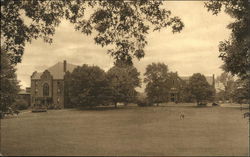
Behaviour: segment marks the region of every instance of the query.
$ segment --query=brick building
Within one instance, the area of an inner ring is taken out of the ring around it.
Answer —
[[[181,94],[182,96],[181,90],[184,84],[188,84],[189,82],[189,78],[192,76],[182,76],[178,77],[177,73],[171,73],[173,74],[169,77],[171,77],[169,96],[169,101],[173,102],[177,102],[181,101]],[[205,76],[206,79],[209,84],[215,88],[215,79],[214,74],[211,76]]]
[[[71,72],[78,66],[71,64],[67,64],[66,60],[63,62],[58,62],[58,63],[42,72],[39,72],[35,71],[31,76],[31,106],[33,106],[36,104],[41,104],[46,106],[49,108],[64,108],[64,76],[66,72],[67,71]]]

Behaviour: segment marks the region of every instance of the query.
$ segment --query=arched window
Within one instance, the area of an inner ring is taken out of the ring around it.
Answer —
[[[49,86],[46,82],[43,86],[43,96],[49,96]]]

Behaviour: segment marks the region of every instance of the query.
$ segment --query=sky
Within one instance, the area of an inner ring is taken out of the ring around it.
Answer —
[[[179,33],[172,34],[171,29],[162,29],[159,33],[158,31],[149,33],[147,37],[148,44],[145,49],[145,57],[139,61],[134,59],[134,64],[135,66],[141,74],[142,79],[147,65],[156,62],[162,62],[168,65],[170,71],[176,72],[177,71],[180,76],[190,76],[194,73],[201,73],[207,76],[215,75],[216,76],[220,75],[223,71],[219,68],[223,63],[219,57],[218,46],[219,42],[229,38],[230,32],[226,27],[233,19],[223,12],[222,12],[217,16],[213,15],[204,8],[204,2],[200,1],[165,1],[163,7],[167,9],[171,10],[172,14],[181,18],[185,25],[184,29]],[[35,71],[41,72],[57,63],[65,60],[69,63],[77,65],[87,64],[100,66],[102,69],[107,70],[113,66],[114,60],[107,53],[107,49],[95,44],[92,36],[87,36],[74,30],[74,26],[67,21],[63,21],[56,30],[52,44],[44,43],[41,39],[35,40],[30,44],[26,45],[22,63],[17,64],[17,77],[20,81],[21,88],[30,87],[30,76]]]

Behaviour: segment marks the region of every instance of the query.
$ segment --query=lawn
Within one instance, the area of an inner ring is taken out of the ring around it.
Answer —
[[[4,155],[14,155],[18,156],[37,155],[107,155],[111,156],[118,155],[130,155],[173,156],[183,155],[188,156],[204,155],[206,156],[213,155],[217,156],[221,155],[226,156],[244,156],[248,155],[248,139],[249,129],[248,120],[243,118],[243,111],[238,108],[214,107],[196,108],[198,107],[172,107],[120,107],[120,109],[92,110],[50,110],[46,113],[22,113],[19,117],[15,117],[1,120],[1,153]],[[185,115],[185,119],[181,121],[180,116],[181,112]]]

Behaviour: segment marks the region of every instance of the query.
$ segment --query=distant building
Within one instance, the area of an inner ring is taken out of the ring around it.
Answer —
[[[171,77],[169,96],[169,101],[173,102],[177,102],[181,101],[181,97],[183,93],[181,93],[181,90],[184,84],[185,83],[189,83],[189,78],[192,76],[182,76],[178,77],[177,73],[172,73]],[[211,76],[205,76],[206,79],[209,84],[215,88],[215,79],[214,74]]]
[[[50,108],[64,108],[64,76],[67,71],[71,72],[78,66],[71,64],[67,64],[66,60],[63,61],[65,62],[58,62],[58,63],[42,72],[39,72],[35,71],[31,76],[31,86],[30,90],[31,94],[31,105],[38,104],[42,104],[47,106]]]
[[[32,107],[36,104],[40,104],[45,105],[49,108],[64,108],[65,104],[64,103],[65,99],[64,86],[64,76],[67,71],[72,72],[77,66],[78,65],[69,64],[65,61],[63,62],[59,62],[51,67],[47,69],[42,72],[39,72],[35,71],[31,76],[31,87],[26,89],[25,93],[21,93],[19,94],[26,98],[27,100],[29,96],[30,103]],[[170,82],[169,101],[174,102],[182,101],[181,100],[181,94],[182,96],[181,90],[185,82],[188,83],[190,76],[182,76],[178,77],[177,73],[172,73],[171,77]],[[215,80],[214,75],[210,76],[205,76],[208,83],[214,87],[215,87]]]

